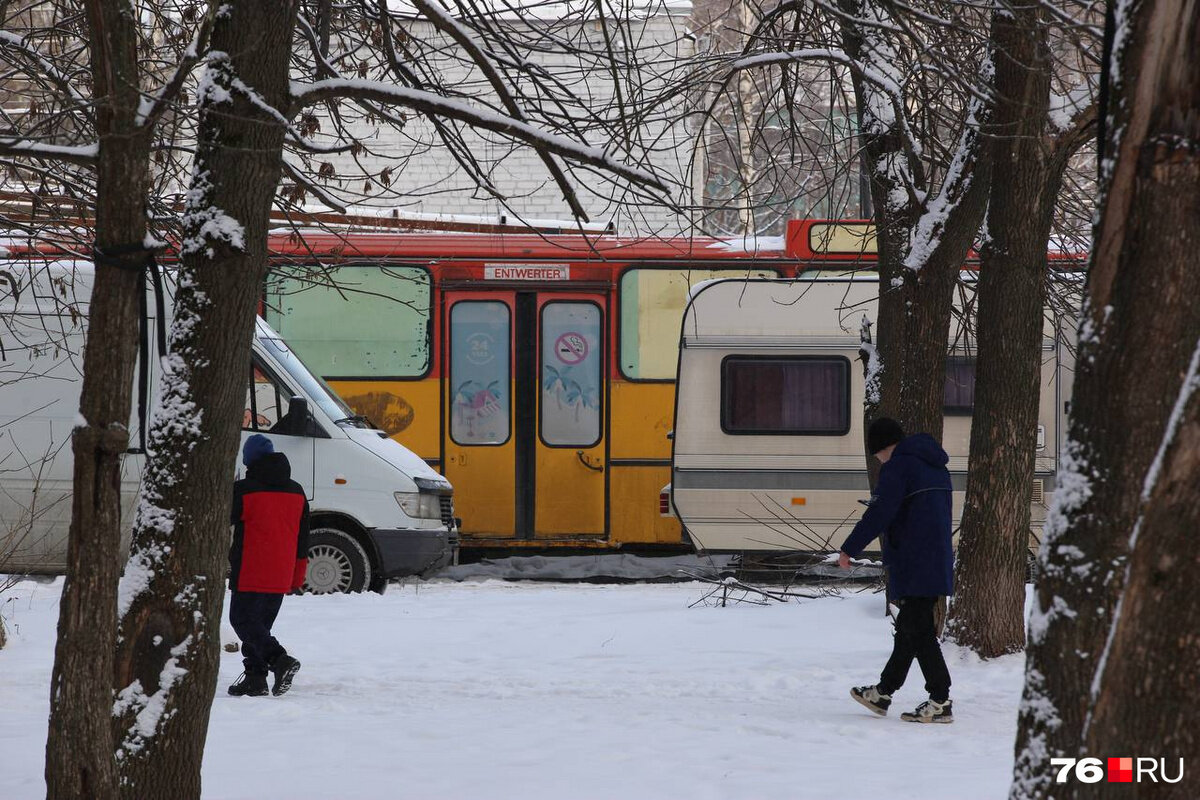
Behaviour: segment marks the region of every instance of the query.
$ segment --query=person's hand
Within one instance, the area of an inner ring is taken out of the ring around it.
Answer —
[[[846,569],[851,567],[851,559],[847,554],[843,552],[839,552],[838,564],[840,568]]]

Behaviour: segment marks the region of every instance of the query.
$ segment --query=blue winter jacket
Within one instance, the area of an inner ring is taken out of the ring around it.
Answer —
[[[897,444],[890,459],[882,466],[872,502],[842,547],[841,551],[852,557],[859,555],[867,544],[877,537],[881,539],[884,563],[888,566],[892,597],[951,595],[953,590],[952,515],[952,484],[946,465],[949,457],[934,438],[923,433],[908,437]]]

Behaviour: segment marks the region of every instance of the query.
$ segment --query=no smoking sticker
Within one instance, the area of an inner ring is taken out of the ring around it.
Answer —
[[[570,365],[578,364],[585,360],[589,351],[589,347],[587,341],[583,335],[573,332],[560,335],[556,341],[554,350],[557,357],[562,363]]]

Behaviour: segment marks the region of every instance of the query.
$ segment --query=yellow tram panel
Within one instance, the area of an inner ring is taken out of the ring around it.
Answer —
[[[440,457],[440,406],[439,397],[441,382],[438,377],[433,376],[420,380],[394,381],[330,380],[329,385],[357,413],[365,416],[386,433],[425,460],[437,461]]]

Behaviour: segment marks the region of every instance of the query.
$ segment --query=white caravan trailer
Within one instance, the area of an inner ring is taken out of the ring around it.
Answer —
[[[698,550],[710,552],[823,551],[837,550],[851,531],[870,493],[866,467],[863,424],[864,374],[858,358],[861,320],[876,318],[877,274],[831,276],[827,273],[785,280],[733,279],[697,285],[684,314],[681,331],[672,460],[671,505]],[[1065,433],[1065,411],[1073,378],[1070,355],[1054,321],[1047,321],[1043,336],[1043,360],[1035,472],[1031,476],[1032,534],[1039,537],[1055,478],[1058,452]],[[951,331],[955,345],[948,359],[943,442],[954,487],[955,528],[961,517],[967,473],[974,386],[974,349],[969,340]]]
[[[305,488],[310,504],[312,525],[307,588],[316,592],[382,590],[388,578],[434,572],[452,561],[458,541],[449,483],[416,455],[353,413],[322,380],[315,376],[260,317],[249,352],[242,440],[261,432],[290,460],[293,478]],[[40,262],[0,261],[0,572],[58,574],[66,569],[72,486],[71,431],[77,423],[86,317],[93,272],[90,263],[66,261]],[[122,478],[126,549],[145,456],[139,448],[141,421],[135,401],[129,451],[124,458]],[[153,409],[158,375],[151,373],[148,409]],[[157,358],[147,360],[157,374]]]

